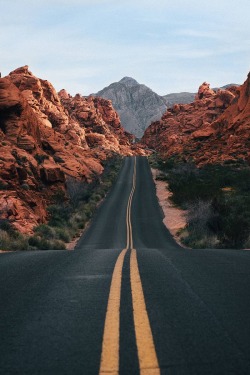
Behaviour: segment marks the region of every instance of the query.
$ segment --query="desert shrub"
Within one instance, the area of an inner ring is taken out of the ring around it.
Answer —
[[[52,241],[50,245],[51,245],[51,249],[54,250],[65,250],[66,248],[65,243],[63,241],[59,240],[55,240],[53,241]]]
[[[9,231],[8,232],[2,229],[0,229],[0,249],[3,250],[17,251],[18,250],[27,250],[28,248],[28,242],[27,237],[13,230]]]
[[[44,224],[42,224],[38,226],[34,230],[36,234],[43,237],[43,238],[50,239],[54,239],[56,235],[55,231],[51,226]]]
[[[66,199],[66,196],[64,190],[60,189],[58,189],[53,195],[51,201],[52,202],[55,204],[57,204],[61,205],[63,201],[64,203]]]
[[[193,163],[180,162],[173,159],[168,161],[161,160],[157,163],[163,172],[172,193],[172,199],[174,203],[188,210],[187,218],[188,222],[188,234],[184,240],[185,244],[192,247],[214,247],[239,248],[244,247],[248,240],[250,231],[250,168],[245,162],[236,160],[228,162],[223,165],[207,165],[198,169]]]
[[[88,220],[88,218],[83,208],[82,211],[80,210],[72,215],[69,222],[72,229],[76,230],[79,229],[84,228],[84,227]]]
[[[39,249],[39,245],[41,240],[41,238],[37,236],[30,236],[28,240],[29,245],[33,247],[35,250],[36,248]]]
[[[213,213],[211,202],[207,201],[203,201],[200,199],[196,200],[191,203],[187,204],[186,208],[187,208],[186,214],[187,218],[187,222],[189,227],[193,227],[199,232],[203,232],[208,230],[208,226],[210,221],[212,221]]]
[[[59,240],[48,240],[39,236],[33,236],[29,238],[28,242],[31,247],[38,250],[62,250],[66,249],[65,244],[63,241]]]
[[[189,236],[186,237],[185,240],[186,245],[196,248],[205,248],[216,247],[219,241],[216,234],[216,230],[214,230],[217,226],[218,215],[214,210],[211,202],[199,200],[194,201],[186,206],[187,210],[186,213],[187,221],[187,225]]]
[[[102,198],[103,197],[99,194],[95,193],[93,193],[91,197],[91,200],[94,202],[99,202]]]
[[[243,195],[243,196],[234,192],[234,193],[228,196],[224,196],[220,201],[215,202],[216,208],[219,214],[219,225],[221,242],[223,243],[225,247],[231,247],[238,248],[243,247],[249,236],[250,228],[250,196]]]
[[[63,228],[55,228],[55,233],[56,239],[60,240],[67,243],[70,242],[71,238],[69,230],[68,230],[65,228],[61,229]]]
[[[11,243],[10,250],[16,251],[27,250],[28,250],[28,241],[27,237],[24,236],[20,234],[19,236],[16,236],[16,238],[12,240],[11,239]]]
[[[8,246],[9,246],[10,238],[8,234],[5,230],[0,229],[0,249],[3,250],[7,250]]]
[[[37,248],[39,250],[52,250],[51,243],[51,242],[43,238],[37,241],[36,249]]]
[[[68,222],[73,210],[70,206],[65,203],[60,204],[48,206],[48,211],[50,215],[49,221],[48,224],[49,225],[53,227],[61,227],[66,226],[67,222]]]
[[[88,200],[91,194],[90,195],[90,190],[87,183],[82,180],[78,180],[72,177],[68,177],[66,181],[66,184],[67,192],[71,203],[75,208],[79,202],[83,200]]]

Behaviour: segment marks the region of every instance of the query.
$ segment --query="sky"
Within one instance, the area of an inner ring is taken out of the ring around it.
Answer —
[[[78,93],[85,95],[94,93],[126,76],[132,77],[161,95],[181,91],[197,92],[199,85],[205,81],[216,87],[231,83],[242,84],[246,79],[250,66],[250,0],[92,0],[0,0],[1,19],[0,24],[0,69],[2,77],[20,66],[28,65],[31,72],[40,78],[49,80],[58,91],[64,87],[71,95]]]

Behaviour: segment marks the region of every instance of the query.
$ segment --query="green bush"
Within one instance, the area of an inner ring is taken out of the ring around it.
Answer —
[[[28,248],[28,242],[27,238],[23,235],[12,229],[7,231],[2,229],[0,229],[0,249],[3,250],[15,251],[20,250],[27,250]]]
[[[63,241],[59,240],[55,240],[51,242],[51,249],[54,250],[65,250],[66,248],[65,243]]]
[[[50,226],[45,224],[42,224],[38,226],[34,230],[36,234],[46,239],[54,239],[56,235],[55,230],[51,227]]]
[[[66,226],[67,222],[68,222],[71,215],[73,211],[72,207],[64,203],[61,204],[53,205],[52,205],[48,207],[48,211],[50,215],[50,217],[48,225],[52,226],[53,227],[61,227]]]
[[[38,250],[62,250],[66,249],[65,244],[63,241],[59,240],[48,240],[39,236],[33,236],[29,238],[28,242],[31,247]]]
[[[158,165],[164,174],[166,180],[172,193],[172,198],[173,202],[183,208],[188,210],[188,231],[189,235],[185,237],[184,241],[186,245],[193,247],[213,247],[240,248],[245,246],[248,242],[250,230],[250,167],[241,161],[230,162],[223,165],[207,165],[198,169],[193,163],[185,163],[170,159],[169,161],[159,160]]]
[[[62,229],[63,228],[55,228],[55,231],[56,239],[60,240],[66,243],[70,242],[71,238],[70,233],[66,228]]]

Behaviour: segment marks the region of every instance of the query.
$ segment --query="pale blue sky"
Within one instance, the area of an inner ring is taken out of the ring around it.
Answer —
[[[150,87],[159,94],[184,91],[196,92],[200,84],[205,81],[210,82],[212,87],[232,83],[243,83],[249,70],[250,56],[250,4],[249,0],[138,0],[0,0],[1,19],[0,24],[0,70],[4,76],[16,68],[27,64],[32,72],[41,78],[50,80],[57,90],[64,88],[72,94],[79,92],[84,95],[96,92],[111,83],[119,80],[125,76],[130,76]]]

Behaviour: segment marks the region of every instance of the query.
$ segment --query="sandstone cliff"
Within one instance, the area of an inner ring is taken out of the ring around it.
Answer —
[[[120,117],[122,123],[126,130],[136,135],[140,139],[149,124],[153,121],[160,119],[162,115],[166,110],[166,102],[164,98],[158,95],[145,85],[140,84],[132,78],[128,77],[125,77],[118,82],[113,83],[109,86],[98,92],[96,95],[104,98],[112,100],[113,105]]]
[[[250,82],[250,75],[242,86],[237,87],[233,86],[226,90],[219,89],[215,93],[206,82],[201,85],[193,103],[182,105],[175,105],[165,113],[160,121],[152,123],[146,131],[142,140],[148,147],[156,150],[166,157],[177,155],[186,160],[194,160],[198,165],[221,162],[228,160],[233,160],[242,159],[250,162],[250,142],[249,138],[250,118],[250,96],[249,92]]]
[[[24,233],[32,233],[33,227],[38,224],[46,221],[47,216],[46,209],[51,200],[58,192],[65,193],[65,181],[68,176],[87,181],[91,181],[93,175],[102,173],[102,162],[114,152],[124,155],[131,155],[140,151],[136,145],[131,146],[132,136],[124,131],[117,114],[114,110],[110,101],[99,98],[84,98],[79,95],[72,97],[63,90],[58,95],[49,81],[37,78],[29,70],[27,65],[10,73],[7,77],[0,79],[0,220],[7,219],[19,230]]]

